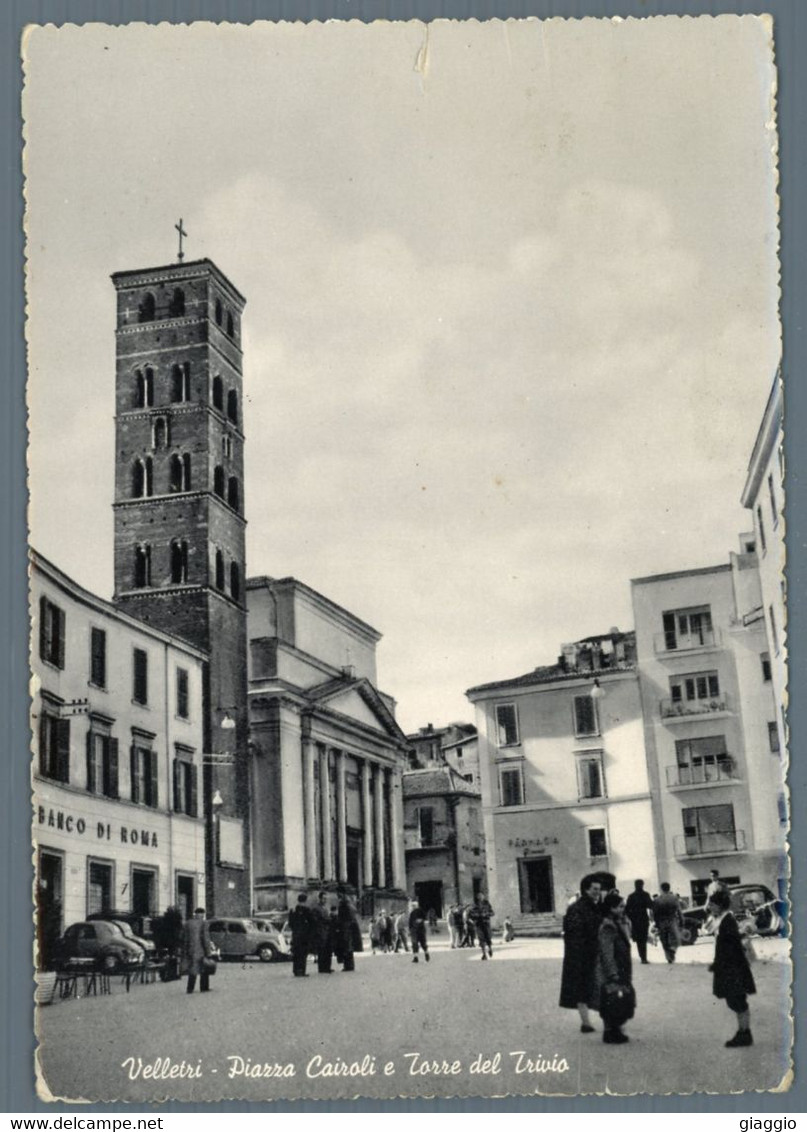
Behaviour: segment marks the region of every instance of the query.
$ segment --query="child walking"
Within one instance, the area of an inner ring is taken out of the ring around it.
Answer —
[[[753,1039],[750,1027],[750,1014],[747,996],[757,992],[736,919],[730,909],[730,893],[724,888],[718,888],[709,898],[708,909],[713,919],[716,939],[714,961],[711,969],[713,973],[713,993],[715,997],[725,999],[727,1005],[737,1016],[737,1033],[724,1044],[729,1048],[753,1046]]]

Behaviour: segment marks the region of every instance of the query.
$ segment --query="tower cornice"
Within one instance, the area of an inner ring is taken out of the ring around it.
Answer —
[[[181,282],[213,275],[241,312],[246,304],[246,299],[235,287],[221,270],[212,260],[206,258],[199,260],[152,267],[139,270],[127,270],[113,273],[111,278],[116,290],[126,290],[153,284]]]

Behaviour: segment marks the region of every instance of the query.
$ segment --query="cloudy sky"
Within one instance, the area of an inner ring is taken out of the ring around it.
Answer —
[[[381,630],[379,684],[397,698],[403,727],[474,718],[464,690],[554,661],[562,642],[632,624],[629,578],[725,561],[750,520],[738,503],[750,452],[778,360],[775,172],[770,49],[765,25],[751,17],[499,23],[274,25],[46,28],[31,32],[26,47],[31,538],[34,545],[84,586],[111,597],[114,416],[114,271],[169,263],[176,257],[175,221],[184,217],[188,258],[211,257],[248,299],[244,322],[248,573],[297,577]]]

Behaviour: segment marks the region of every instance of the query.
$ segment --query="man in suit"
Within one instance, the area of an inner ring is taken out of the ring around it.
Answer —
[[[631,933],[638,950],[640,960],[642,964],[648,964],[647,948],[650,920],[654,901],[644,889],[644,882],[641,878],[634,881],[634,891],[626,899],[626,914],[631,926]]]
[[[314,942],[315,930],[315,923],[311,911],[307,906],[307,893],[302,893],[298,895],[296,907],[290,912],[289,919],[292,935],[291,946],[293,965],[293,976],[298,977],[307,977],[306,968],[308,954]]]
[[[187,973],[187,993],[192,994],[195,988],[196,977],[200,976],[200,992],[209,992],[209,972],[205,970],[205,960],[211,956],[212,948],[204,907],[195,909],[193,918],[185,922],[183,929],[183,957],[185,969]]]
[[[679,900],[676,894],[672,893],[668,882],[663,882],[660,887],[661,891],[653,903],[653,917],[667,962],[671,964],[675,962],[676,952],[680,942],[680,929],[683,919]]]
[[[318,973],[332,973],[332,948],[330,914],[327,905],[327,895],[326,891],[319,891],[317,902],[311,909],[316,931],[315,938],[317,957],[317,965]]]

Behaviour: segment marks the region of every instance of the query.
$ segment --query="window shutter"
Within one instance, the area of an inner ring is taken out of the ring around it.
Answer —
[[[177,812],[181,812],[181,778],[182,768],[179,759],[174,758],[173,763],[173,809]]]
[[[90,729],[86,736],[87,768],[87,790],[92,793],[96,792],[95,769],[93,759],[93,733]]]
[[[46,597],[41,596],[39,606],[40,627],[39,638],[40,657],[44,660],[48,660],[48,620],[47,611],[48,603]]]
[[[105,778],[104,791],[107,796],[113,798],[119,797],[119,776],[118,767],[119,763],[118,748],[118,740],[115,738],[109,738],[107,744],[107,749],[105,763]]]
[[[157,752],[152,750],[148,752],[149,797],[148,802],[149,805],[156,808],[158,804],[158,759]]]
[[[58,645],[57,664],[60,669],[64,669],[65,665],[65,614],[63,610],[57,608],[58,634]]]
[[[64,783],[69,783],[70,751],[70,719],[58,719],[57,724],[57,779]]]
[[[131,802],[140,802],[138,784],[138,748],[133,744],[130,749],[130,777]]]
[[[49,753],[48,748],[49,726],[49,716],[43,712],[40,716],[39,733],[40,774],[48,775],[49,771]]]
[[[190,798],[189,815],[193,817],[198,817],[197,775],[197,769],[195,765],[189,765],[189,788]]]

